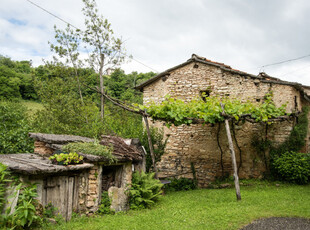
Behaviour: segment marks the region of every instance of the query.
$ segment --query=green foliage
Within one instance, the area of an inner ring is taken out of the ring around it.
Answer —
[[[78,152],[86,154],[96,155],[98,156],[102,156],[106,158],[111,162],[115,162],[116,160],[116,158],[112,155],[113,151],[113,148],[109,146],[110,147],[106,146],[100,144],[99,141],[96,141],[94,142],[83,143],[83,142],[70,143],[64,146],[63,145],[63,150],[67,152]]]
[[[105,64],[105,67],[109,66],[112,67],[123,62],[124,58],[123,47],[123,42],[118,38],[114,37],[114,33],[109,22],[103,16],[99,14],[97,5],[95,0],[82,0],[84,4],[82,11],[85,17],[84,23],[86,30],[82,31],[77,30],[77,33],[82,37],[83,45],[88,49],[90,53],[88,62],[95,69],[101,69]]]
[[[66,165],[78,164],[83,163],[83,156],[78,155],[76,152],[72,152],[68,153],[65,153],[55,154],[52,156],[48,158],[54,162],[57,162],[57,164]]]
[[[308,118],[307,118],[309,111],[309,107],[304,107],[303,110],[302,114],[299,115],[297,124],[296,124],[291,132],[289,137],[284,143],[277,147],[271,147],[270,153],[271,157],[278,156],[289,151],[293,151],[296,152],[300,151],[305,144],[305,140],[307,136],[308,130]]]
[[[150,130],[151,134],[151,138],[153,145],[154,148],[155,162],[159,162],[161,159],[161,157],[164,153],[168,138],[165,139],[163,129],[159,129],[151,126]],[[149,143],[148,142],[148,138],[146,130],[143,130],[142,134],[140,134],[140,139],[139,137],[142,146],[144,146],[147,153],[146,158],[146,172],[150,172],[153,165],[152,160],[150,153]]]
[[[97,212],[100,214],[112,214],[116,213],[114,211],[110,209],[111,203],[109,196],[107,191],[104,191],[103,193],[102,191],[101,202],[99,206],[99,208]]]
[[[102,133],[104,128],[99,118],[99,110],[95,103],[88,99],[84,99],[84,103],[82,103],[76,90],[76,83],[70,75],[64,75],[69,73],[64,71],[62,79],[61,77],[48,78],[37,82],[38,93],[45,108],[36,113],[34,117],[33,124],[35,131],[44,133],[67,134],[79,135],[89,137],[99,137]],[[60,74],[63,69],[59,67],[57,74]]]
[[[21,190],[15,211],[10,215],[10,208],[6,210],[5,215],[1,215],[1,226],[16,229],[25,229],[31,228],[42,223],[42,219],[36,214],[36,210],[37,202],[35,199],[37,196],[36,187],[37,186],[33,184],[25,185],[21,183],[16,188]]]
[[[26,117],[26,110],[24,106],[17,102],[0,102],[0,153],[4,154],[5,153],[20,153],[33,152],[33,140],[28,137],[28,134],[30,130],[30,126],[28,121]]]
[[[10,100],[18,98],[36,100],[37,96],[34,87],[33,88],[34,77],[32,74],[33,69],[30,61],[13,61],[9,58],[0,55],[0,100]]]
[[[21,96],[19,90],[19,86],[21,83],[21,82],[15,71],[5,66],[0,66],[0,100],[5,100],[9,99],[20,98]]]
[[[166,184],[164,187],[166,192],[167,191],[175,191],[192,190],[197,189],[197,186],[194,180],[192,179],[185,178],[181,178],[177,179],[178,178],[172,178],[170,184]]]
[[[1,213],[4,207],[5,201],[5,194],[8,184],[11,180],[10,177],[9,179],[10,174],[7,169],[7,166],[0,163],[0,213]]]
[[[272,100],[272,93],[266,95],[264,103],[260,104],[254,104],[248,101],[244,103],[238,100],[232,100],[228,98],[223,99],[216,97],[205,97],[204,100],[200,98],[192,100],[186,103],[182,100],[172,98],[168,96],[166,98],[163,102],[157,105],[154,102],[144,107],[151,116],[155,119],[159,119],[167,121],[169,125],[173,124],[177,126],[184,124],[190,125],[193,121],[193,119],[202,119],[206,123],[215,123],[224,121],[224,117],[222,114],[222,109],[220,103],[225,104],[225,113],[230,116],[234,117],[238,121],[241,115],[250,114],[252,118],[256,120],[256,122],[268,122],[269,118],[274,118],[285,115],[285,109],[286,105],[282,105],[281,107],[277,108]]]
[[[141,73],[133,72],[130,74],[125,74],[123,70],[119,69],[116,69],[110,76],[106,76],[105,81],[105,87],[109,95],[120,100],[129,102],[134,103],[138,103],[142,104],[142,92],[133,89],[136,87],[137,83],[147,80],[155,75],[156,74],[152,72],[146,73]]]
[[[141,116],[140,115],[129,112],[110,104],[111,103],[106,103],[105,109],[104,122],[105,120],[104,127],[104,133],[110,135],[116,135],[125,138],[135,138],[140,137],[141,133],[143,132],[143,128]]]
[[[138,172],[133,173],[132,182],[129,192],[130,204],[130,208],[133,209],[139,209],[148,208],[154,205],[158,200],[160,195],[161,195],[162,191],[161,189],[163,186],[159,180],[155,179],[154,178],[155,173],[151,173],[147,174],[143,172],[140,173]]]
[[[54,218],[57,211],[57,208],[53,206],[53,205],[50,201],[44,208],[43,212],[43,216],[46,218]]]
[[[310,180],[310,154],[291,152],[286,152],[275,158],[273,162],[273,166],[274,168],[281,177],[284,180],[295,183],[301,184],[305,184],[309,182]]]

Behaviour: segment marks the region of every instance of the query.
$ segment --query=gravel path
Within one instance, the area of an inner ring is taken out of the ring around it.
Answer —
[[[297,218],[275,217],[271,217],[273,218],[268,218],[256,220],[250,224],[242,228],[241,230],[310,230],[310,219],[301,218]]]

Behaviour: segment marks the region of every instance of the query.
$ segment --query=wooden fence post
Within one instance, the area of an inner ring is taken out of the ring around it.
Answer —
[[[241,200],[240,188],[239,184],[238,171],[236,160],[235,153],[233,145],[233,143],[230,130],[229,123],[227,118],[225,118],[225,125],[227,137],[228,139],[229,147],[231,154],[232,163],[234,172],[234,179],[235,187],[236,191],[237,201]],[[223,114],[225,115],[224,105],[221,102],[221,106],[223,110]]]
[[[155,156],[152,142],[151,137],[151,136],[148,120],[147,116],[143,115],[144,120],[146,127],[147,134],[148,138],[148,142],[150,150],[151,158],[152,158],[152,162],[155,174],[155,178],[158,179],[158,175],[157,175],[158,173],[155,160]]]

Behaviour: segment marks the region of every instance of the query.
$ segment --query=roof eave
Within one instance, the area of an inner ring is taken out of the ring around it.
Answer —
[[[139,90],[143,90],[144,87],[156,81],[162,77],[168,74],[170,74],[170,72],[175,70],[188,64],[189,64],[195,60],[192,58],[183,63],[166,70],[167,71],[162,72],[155,76],[147,80],[148,81],[143,82],[134,88],[134,89]]]

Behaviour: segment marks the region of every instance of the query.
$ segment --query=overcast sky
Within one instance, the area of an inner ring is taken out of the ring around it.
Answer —
[[[217,62],[222,62],[236,69],[254,74],[264,71],[271,76],[308,85],[310,85],[310,56],[305,58],[283,64],[261,68],[262,66],[304,56],[310,55],[310,0],[304,0],[168,0],[97,0],[100,12],[109,20],[116,35],[123,38],[127,52],[135,59],[160,72],[186,61],[194,53]],[[66,24],[31,4],[26,0],[0,0],[0,54],[10,57],[14,60],[32,60],[34,67],[42,64],[42,58],[49,60],[52,55],[47,41],[53,41],[54,34],[53,25],[64,28]],[[81,9],[83,5],[81,0],[30,0],[74,25],[83,29],[84,25],[84,19]],[[133,60],[121,67],[128,73],[132,71],[147,72],[152,70]]]

